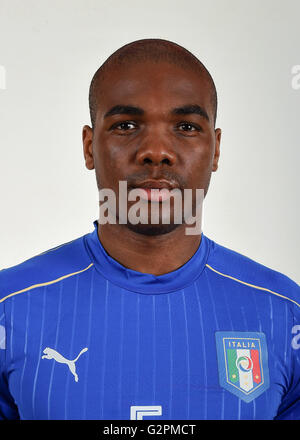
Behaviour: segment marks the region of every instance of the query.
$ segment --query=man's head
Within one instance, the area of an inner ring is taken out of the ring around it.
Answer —
[[[212,171],[216,170],[218,165],[221,130],[215,128],[217,105],[217,96],[214,83],[208,71],[196,57],[184,48],[172,42],[158,39],[146,39],[127,44],[114,52],[96,72],[91,82],[89,98],[92,127],[84,126],[83,131],[84,154],[87,169],[95,169],[98,188],[112,188],[118,197],[118,181],[127,181],[129,190],[140,185],[142,181],[164,179],[172,182],[182,190],[200,188],[207,192]],[[154,235],[169,232],[180,225],[142,225],[128,226],[137,232]]]
[[[214,124],[216,122],[217,110],[217,91],[213,80],[210,74],[204,65],[190,51],[175,43],[167,40],[159,39],[143,39],[126,44],[113,53],[99,68],[94,75],[90,84],[89,97],[89,107],[92,127],[95,127],[96,116],[103,84],[105,79],[109,78],[110,72],[120,67],[132,64],[144,63],[149,61],[153,63],[167,62],[187,70],[191,70],[197,73],[205,80],[210,93]]]

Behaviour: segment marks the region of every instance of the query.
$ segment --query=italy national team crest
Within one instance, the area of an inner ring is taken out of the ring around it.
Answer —
[[[243,400],[248,403],[257,397],[269,388],[268,352],[267,351],[266,339],[264,333],[256,332],[215,332],[216,340],[220,385]]]

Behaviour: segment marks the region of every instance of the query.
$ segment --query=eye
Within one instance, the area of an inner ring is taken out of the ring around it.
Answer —
[[[200,127],[194,124],[186,122],[183,122],[179,124],[178,125],[177,127],[181,130],[180,131],[190,132],[199,131],[202,129]]]
[[[114,124],[111,128],[112,129],[116,129],[120,131],[128,131],[133,129],[137,127],[136,126],[133,122],[128,121],[124,121],[124,122]]]

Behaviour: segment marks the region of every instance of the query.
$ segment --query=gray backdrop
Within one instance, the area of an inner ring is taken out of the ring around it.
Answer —
[[[214,77],[219,97],[218,127],[223,129],[219,170],[212,176],[211,187],[205,202],[203,230],[211,238],[299,281],[299,188],[300,32],[299,28],[300,0],[191,0],[182,3],[175,0],[128,1],[56,0],[0,0],[0,142],[1,150],[0,173],[1,206],[0,225],[0,268],[11,266],[51,247],[73,239],[92,230],[92,221],[98,217],[97,191],[94,173],[85,169],[82,152],[81,131],[83,124],[89,123],[88,102],[88,88],[93,73],[114,50],[133,40],[150,37],[166,38],[183,45],[201,59]]]

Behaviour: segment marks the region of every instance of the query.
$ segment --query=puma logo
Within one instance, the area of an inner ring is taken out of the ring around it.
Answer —
[[[82,349],[78,355],[74,360],[69,360],[67,359],[55,350],[51,348],[47,347],[43,350],[44,356],[43,354],[42,359],[53,359],[58,362],[67,364],[70,370],[70,371],[74,376],[76,382],[78,382],[78,375],[76,374],[76,370],[75,363],[81,355],[82,354],[88,350],[88,348],[87,347]]]

